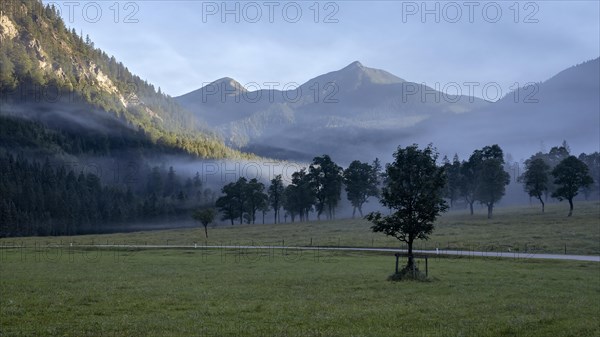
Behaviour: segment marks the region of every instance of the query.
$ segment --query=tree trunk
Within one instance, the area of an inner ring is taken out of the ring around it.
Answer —
[[[470,201],[472,202],[469,202],[470,210],[470,215],[473,215],[474,214],[473,205],[474,201]]]
[[[362,206],[361,204],[358,208],[361,219],[362,218],[364,217],[363,214],[362,210]]]
[[[569,202],[570,208],[569,212],[568,217],[572,216],[573,210],[573,198],[569,198],[568,200]]]
[[[204,226],[205,232],[205,237],[208,238],[207,227],[207,225]]]
[[[488,217],[486,218],[490,219],[492,218],[493,208],[493,203],[488,203]]]
[[[276,208],[274,211],[274,224],[277,224],[278,212],[278,211]]]
[[[352,219],[356,218],[355,217],[356,209],[355,205],[353,208]]]
[[[409,239],[407,243],[408,249],[408,259],[406,268],[409,270],[412,270],[414,264],[413,245],[413,240],[411,239]]]
[[[541,196],[542,195],[538,196],[539,201],[540,200],[542,207],[542,213],[546,212],[545,211],[545,204]]]

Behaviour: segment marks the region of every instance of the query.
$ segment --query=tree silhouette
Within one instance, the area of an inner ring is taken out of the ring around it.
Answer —
[[[496,144],[491,146],[487,146],[479,150],[474,151],[469,161],[473,161],[475,164],[476,178],[477,182],[475,190],[475,198],[479,201],[487,206],[488,210],[488,220],[492,217],[494,204],[500,200],[505,195],[505,187],[510,183],[510,176],[504,169],[504,161],[502,149]]]
[[[443,191],[446,180],[444,170],[436,166],[437,154],[430,145],[421,151],[416,144],[405,148],[399,147],[394,154],[394,162],[386,166],[387,181],[382,190],[381,204],[395,211],[390,215],[384,216],[379,212],[371,212],[366,218],[373,223],[372,230],[376,232],[382,232],[387,235],[392,236],[408,245],[408,260],[405,270],[412,270],[414,265],[413,244],[416,239],[427,239],[434,229],[434,222],[438,215],[447,210],[447,205],[443,197]]]
[[[357,208],[360,215],[363,218],[362,205],[368,201],[369,197],[376,196],[378,193],[378,173],[375,168],[367,163],[361,163],[360,161],[354,160],[343,173],[343,180],[348,199],[351,203],[353,207],[353,212],[352,216],[354,219]]]
[[[237,193],[237,187],[235,183],[229,183],[222,187],[221,192],[224,194],[216,200],[216,206],[222,214],[222,220],[229,220],[232,226],[234,224],[234,220],[240,217],[240,210],[239,201],[236,197]]]
[[[524,185],[524,189],[529,195],[529,196],[537,198],[540,202],[542,206],[542,212],[544,212],[545,204],[542,197],[548,189],[548,186],[550,167],[543,159],[533,157],[525,162],[526,170],[520,178]]]
[[[268,197],[269,203],[271,207],[274,211],[274,223],[276,224],[279,220],[279,212],[283,204],[284,195],[285,189],[283,185],[282,176],[278,175],[273,179],[271,180],[271,184],[268,190]]]
[[[578,193],[579,189],[589,186],[593,183],[593,178],[589,175],[587,166],[575,156],[570,156],[563,160],[553,169],[552,174],[554,177],[554,183],[559,187],[552,193],[552,197],[557,198],[561,201],[565,199],[569,201],[570,208],[568,216],[572,216],[573,210],[573,199]]]
[[[268,210],[268,196],[264,192],[264,184],[260,182],[255,178],[253,178],[247,183],[244,188],[245,200],[245,209],[247,216],[247,223],[251,223],[254,224],[256,219],[256,213],[258,210],[262,210],[266,207]]]
[[[292,222],[294,222],[296,216],[299,216],[300,221],[308,221],[309,217],[309,213],[315,201],[314,191],[312,187],[311,177],[307,174],[305,169],[300,169],[302,170],[292,173],[292,183],[285,188],[284,208],[290,215]]]
[[[592,192],[598,193],[600,190],[600,152],[595,152],[588,155],[584,153],[580,154],[579,159],[585,163],[588,167],[590,176],[594,179],[594,183],[591,185],[583,188],[583,192],[585,196],[586,200],[587,200]]]
[[[213,222],[216,215],[216,211],[212,208],[204,208],[200,209],[197,209],[197,210],[193,212],[192,217],[194,220],[198,221],[204,226],[205,232],[205,237],[208,238],[208,234],[207,229],[208,225]]]
[[[457,154],[455,154],[452,163],[446,157],[444,163],[444,168],[446,173],[447,179],[447,184],[445,190],[445,197],[449,199],[451,208],[454,204],[455,200],[459,197],[460,193],[461,183],[461,162],[460,162]]]
[[[342,168],[333,162],[328,155],[322,155],[324,156],[314,158],[312,163],[309,168],[309,174],[316,201],[315,207],[317,211],[317,215],[319,219],[321,214],[325,211],[328,219],[333,219],[335,216],[335,209],[340,199],[342,184]]]

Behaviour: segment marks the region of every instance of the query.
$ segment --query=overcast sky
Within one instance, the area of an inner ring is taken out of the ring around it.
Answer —
[[[427,9],[421,7],[422,2],[376,1],[298,2],[227,2],[224,9],[221,2],[179,1],[152,1],[118,2],[118,12],[114,1],[56,1],[68,26],[89,35],[97,47],[114,56],[136,74],[175,96],[197,89],[208,82],[227,76],[234,78],[243,84],[250,82],[302,83],[321,74],[339,69],[356,60],[366,66],[383,69],[409,81],[424,83],[434,88],[436,84],[475,82],[483,84],[497,82],[506,94],[513,82],[543,81],[565,68],[600,56],[600,10],[598,1],[549,1],[521,2],[515,7],[514,1],[480,2],[426,2]],[[481,97],[482,93],[476,90],[475,95]]]

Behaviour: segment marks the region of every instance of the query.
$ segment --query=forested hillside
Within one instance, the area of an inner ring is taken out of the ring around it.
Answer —
[[[46,127],[60,129],[63,125],[57,125],[56,120],[77,120],[80,127],[93,130],[95,125],[84,123],[90,118],[102,125],[114,126],[116,120],[133,133],[143,134],[151,143],[179,149],[193,155],[216,158],[248,157],[228,148],[207,129],[202,121],[178,105],[173,99],[151,84],[130,72],[127,67],[103,51],[94,47],[94,43],[88,38],[78,35],[74,29],[69,30],[53,6],[42,4],[39,0],[2,1],[0,21],[0,87],[2,114],[41,120]],[[54,121],[56,125],[48,125],[47,121]]]
[[[0,236],[57,235],[127,230],[133,224],[139,227],[155,221],[167,225],[174,220],[189,219],[189,211],[214,199],[212,192],[203,188],[201,178],[178,175],[170,164],[153,166],[167,156],[194,160],[206,158],[245,159],[254,157],[228,148],[198,118],[179,106],[173,99],[151,84],[130,72],[126,66],[96,47],[87,36],[67,28],[56,9],[37,0],[3,1],[0,7]],[[120,169],[121,173],[110,175],[105,171]]]
[[[21,156],[0,153],[0,237],[40,235],[67,235],[110,232],[128,230],[131,224],[152,221],[159,221],[166,225],[173,221],[189,220],[188,210],[202,204],[214,203],[215,194],[209,189],[204,188],[199,172],[195,177],[185,179],[178,175],[173,167],[128,167],[119,174],[111,184],[101,181],[100,177],[89,170],[84,171],[80,168],[46,160],[42,163],[31,161]]]

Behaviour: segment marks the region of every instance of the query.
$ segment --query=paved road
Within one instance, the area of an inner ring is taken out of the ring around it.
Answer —
[[[77,245],[76,247],[120,248],[159,249],[237,249],[278,249],[301,250],[341,251],[356,252],[362,251],[369,252],[377,252],[406,253],[407,250],[386,248],[338,247],[310,247],[288,246],[261,246],[239,245],[103,245],[100,244],[96,245]],[[568,260],[585,261],[600,262],[600,256],[580,255],[547,254],[533,253],[503,252],[493,252],[450,250],[415,250],[414,254],[423,254],[433,256],[450,256],[483,257],[507,258],[518,259],[536,259],[559,260]]]

